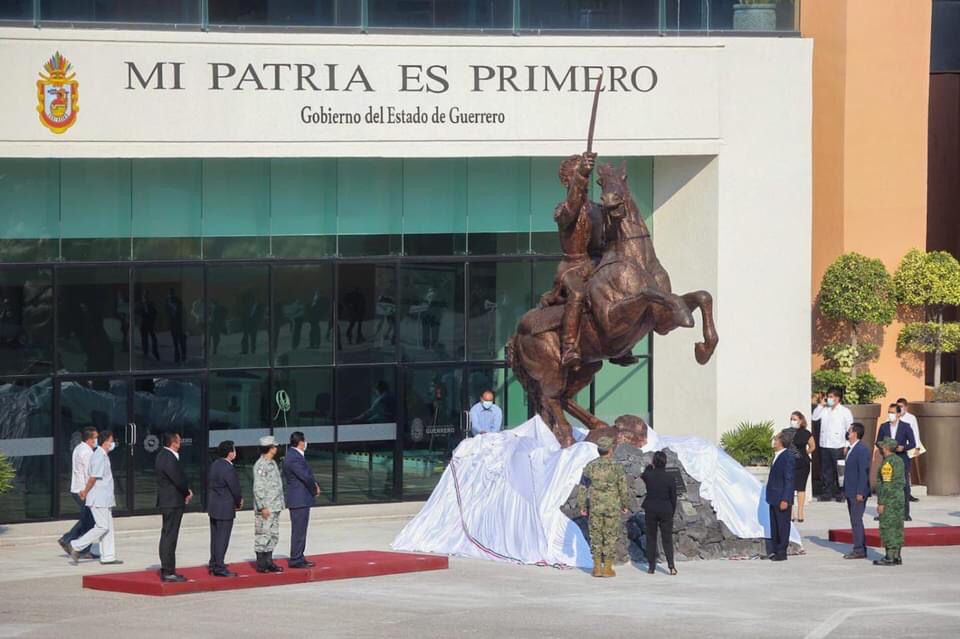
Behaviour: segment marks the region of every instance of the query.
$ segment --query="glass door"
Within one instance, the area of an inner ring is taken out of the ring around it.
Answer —
[[[450,459],[453,451],[463,438],[467,421],[464,410],[465,371],[463,366],[410,366],[403,369],[404,419],[402,466],[403,488],[404,497],[429,495],[438,482]]]
[[[113,433],[116,447],[110,456],[114,479],[116,503],[115,512],[119,513],[130,512],[130,478],[134,448],[132,444],[133,429],[129,424],[130,391],[129,380],[122,378],[98,377],[65,378],[58,382],[60,398],[60,408],[56,430],[59,459],[58,488],[60,493],[58,517],[72,517],[78,515],[79,507],[70,492],[72,473],[72,454],[74,449],[82,440],[82,431],[90,425],[102,432],[107,429]]]
[[[163,446],[163,433],[174,431],[181,434],[180,461],[195,496],[187,511],[202,511],[201,499],[204,493],[203,476],[207,446],[207,435],[203,428],[202,409],[203,404],[202,379],[198,376],[142,376],[133,379],[132,396],[131,444],[133,448],[131,486],[133,511],[139,513],[156,511],[156,479],[154,469],[156,454]]]

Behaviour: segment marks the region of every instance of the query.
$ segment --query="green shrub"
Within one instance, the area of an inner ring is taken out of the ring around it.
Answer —
[[[0,495],[10,490],[13,486],[15,475],[15,470],[7,457],[0,452]]]
[[[833,368],[822,368],[813,373],[812,378],[812,389],[814,393],[820,393],[825,394],[833,387],[838,387],[846,394],[848,388],[851,384],[851,377],[847,372]]]
[[[850,404],[870,404],[875,402],[875,400],[886,395],[887,391],[885,384],[878,380],[870,373],[864,373],[855,377],[847,391],[846,401]]]
[[[960,382],[950,382],[948,383],[943,383],[933,391],[933,402],[960,402]]]
[[[739,423],[736,428],[723,434],[721,438],[721,447],[742,466],[770,465],[774,454],[771,445],[774,432],[774,421],[765,421],[760,423],[743,422]]]

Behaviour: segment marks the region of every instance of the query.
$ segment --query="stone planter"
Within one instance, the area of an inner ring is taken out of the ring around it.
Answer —
[[[753,31],[772,32],[776,31],[777,19],[777,6],[774,2],[767,4],[734,4],[733,9],[733,30],[738,31]]]
[[[929,495],[960,495],[960,465],[957,453],[960,449],[960,402],[924,402],[910,405],[910,409],[916,416],[919,424],[921,439],[927,452],[919,458],[922,469],[922,476]]]
[[[881,411],[881,404],[873,403],[875,404],[861,404],[848,406],[853,416],[854,421],[864,424],[865,433],[862,441],[868,443],[872,447],[878,431],[878,421]]]

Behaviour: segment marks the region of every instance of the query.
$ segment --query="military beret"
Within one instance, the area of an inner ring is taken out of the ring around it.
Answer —
[[[602,451],[608,451],[614,446],[614,441],[612,437],[608,436],[603,436],[598,439],[597,444],[598,449]]]
[[[884,448],[890,449],[891,450],[895,450],[898,446],[897,442],[894,438],[888,437],[880,441],[880,445]]]
[[[274,436],[264,436],[259,439],[259,446],[279,446]]]

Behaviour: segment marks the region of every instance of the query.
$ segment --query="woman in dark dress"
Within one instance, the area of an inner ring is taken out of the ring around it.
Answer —
[[[806,488],[811,466],[811,455],[816,449],[816,444],[805,418],[801,412],[795,410],[791,415],[791,427],[797,429],[794,434],[793,445],[796,452],[795,470],[796,512],[791,521],[804,522],[804,506],[806,494]]]
[[[649,574],[655,574],[658,554],[657,535],[658,529],[671,576],[677,574],[674,562],[673,543],[673,520],[677,502],[676,485],[673,478],[666,472],[667,457],[663,451],[657,451],[653,457],[653,465],[648,465],[641,477],[646,485],[646,497],[642,506],[645,516],[646,540],[646,550]]]

